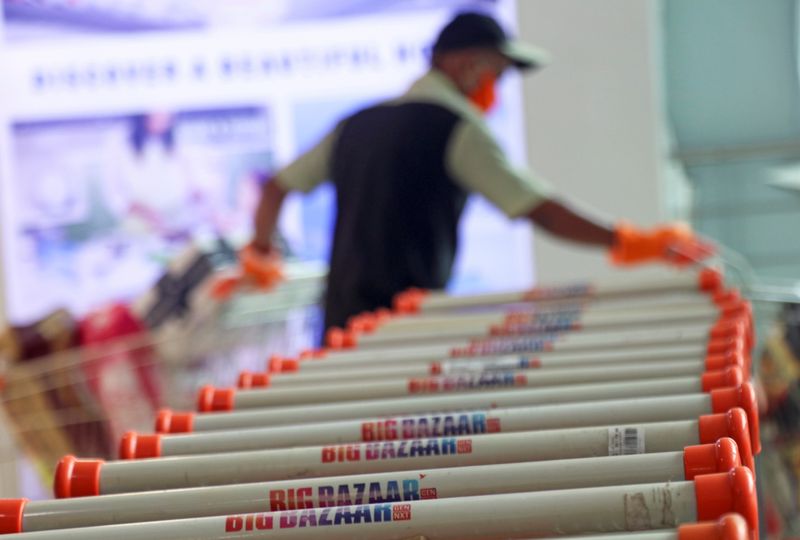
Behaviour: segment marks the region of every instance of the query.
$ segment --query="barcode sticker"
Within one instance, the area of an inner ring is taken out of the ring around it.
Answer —
[[[521,362],[519,356],[501,356],[496,358],[476,360],[445,360],[441,362],[441,370],[442,374],[457,374],[474,372],[497,371],[512,369],[519,369]]]
[[[622,427],[612,427],[608,429],[608,456],[630,455],[641,454],[645,453],[645,433],[643,428],[632,426],[626,426]]]

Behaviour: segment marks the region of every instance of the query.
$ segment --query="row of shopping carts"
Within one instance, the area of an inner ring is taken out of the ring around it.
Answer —
[[[353,316],[347,328],[329,330],[324,348],[305,351],[295,358],[272,356],[261,371],[242,371],[237,388],[201,387],[196,412],[159,411],[153,433],[125,432],[116,462],[64,456],[57,466],[54,501],[0,500],[0,533],[22,539],[223,539],[236,538],[413,539],[501,539],[603,534],[602,538],[634,540],[750,539],[758,536],[754,457],[760,450],[757,398],[749,379],[753,329],[751,306],[714,271],[708,269],[650,280],[632,279],[538,288],[523,293],[459,296],[411,290],[397,296],[394,309]]]

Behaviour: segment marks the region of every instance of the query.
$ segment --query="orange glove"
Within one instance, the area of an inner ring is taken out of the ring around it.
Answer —
[[[219,301],[226,301],[238,290],[243,287],[255,287],[263,289],[270,289],[284,278],[280,253],[273,249],[266,253],[250,244],[239,251],[239,267],[218,273],[214,276],[210,291],[211,296]]]
[[[646,262],[660,261],[679,266],[685,266],[706,258],[714,253],[713,245],[695,236],[687,224],[672,224],[658,227],[650,231],[639,230],[629,224],[621,223],[615,228],[615,241],[609,253],[612,263],[619,265],[629,265]]]
[[[260,251],[252,245],[249,245],[240,251],[239,256],[240,265],[245,278],[248,278],[255,283],[258,287],[267,288],[271,288],[284,278],[280,255],[275,249],[266,254]]]

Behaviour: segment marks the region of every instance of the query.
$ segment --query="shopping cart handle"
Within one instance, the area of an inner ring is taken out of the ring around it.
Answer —
[[[240,371],[237,383],[237,388],[243,389],[254,388],[266,388],[270,386],[271,379],[269,373],[258,372],[254,372],[247,370],[245,370],[241,372]]]
[[[71,455],[66,455],[57,464],[54,477],[54,491],[57,498],[67,498],[100,495],[100,474],[104,461],[95,459],[79,459]]]
[[[726,412],[719,414],[701,415],[698,419],[699,438],[701,443],[713,443],[724,437],[731,437],[736,443],[742,464],[754,471],[755,467],[746,412],[740,408],[734,408]]]
[[[23,498],[21,499],[0,499],[0,535],[18,533],[22,533],[24,509],[28,499]]]
[[[161,434],[140,434],[134,431],[128,431],[123,436],[120,443],[119,454],[119,459],[140,459],[161,457]]]
[[[327,347],[334,350],[349,349],[356,347],[358,338],[357,333],[351,330],[342,329],[336,327],[332,327],[326,332],[325,341]]]
[[[745,380],[742,369],[738,366],[734,365],[722,369],[704,372],[701,376],[702,391],[707,392],[721,388],[737,387],[743,384]]]
[[[700,271],[698,277],[698,288],[702,291],[713,294],[723,289],[724,285],[724,278],[722,272],[716,268],[707,267]]]
[[[740,368],[745,379],[745,380],[749,380],[751,374],[747,370],[747,364],[743,352],[734,350],[723,354],[708,354],[705,359],[705,371],[714,371],[723,369],[729,366],[736,366]]]
[[[236,388],[216,388],[211,385],[205,385],[198,391],[197,406],[198,412],[228,411],[234,409],[234,397],[236,392]]]
[[[726,472],[742,464],[738,446],[731,437],[722,437],[715,443],[689,446],[684,449],[684,475],[686,480],[693,480],[697,475]]]
[[[161,409],[157,415],[155,429],[156,433],[189,433],[193,431],[195,414],[192,412],[175,412],[169,409]]]
[[[761,451],[758,407],[757,400],[754,388],[751,383],[745,383],[737,387],[717,389],[710,392],[713,412],[720,413],[738,407],[743,409],[747,415],[750,436],[753,454],[756,455]]]
[[[758,536],[758,513],[755,481],[753,472],[745,467],[736,467],[727,473],[703,475],[694,478],[697,510],[697,517],[699,521],[707,521],[714,520],[727,513],[734,512],[741,515],[745,520],[753,538],[757,540]]]
[[[711,522],[697,523],[681,525],[678,530],[678,540],[750,540],[750,536],[746,520],[739,514],[731,513],[723,516],[716,522]]]
[[[286,373],[299,371],[299,358],[289,358],[278,355],[272,355],[269,359],[267,365],[267,371],[270,373]]]

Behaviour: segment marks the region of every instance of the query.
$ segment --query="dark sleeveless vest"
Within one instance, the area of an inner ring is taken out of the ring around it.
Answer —
[[[435,289],[444,287],[449,279],[458,244],[458,225],[468,194],[448,176],[445,165],[445,154],[451,134],[460,120],[459,116],[443,106],[427,103],[406,102],[380,105],[362,110],[340,123],[331,159],[331,176],[337,192],[337,212],[325,303],[326,327],[343,326],[351,315],[383,306],[390,307],[393,295],[411,286]]]

